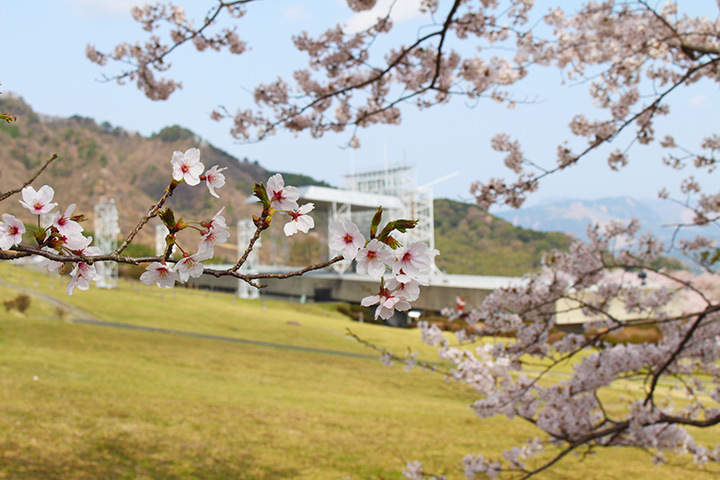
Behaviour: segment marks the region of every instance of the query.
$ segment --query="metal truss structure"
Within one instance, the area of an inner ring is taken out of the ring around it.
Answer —
[[[253,236],[255,232],[256,228],[251,220],[239,220],[237,225],[238,239],[238,259],[240,259]],[[244,273],[259,273],[259,264],[258,251],[261,246],[261,239],[257,239],[253,249],[249,254],[245,262],[238,271]],[[238,279],[238,297],[246,299],[252,299],[259,298],[259,291],[242,280]]]
[[[95,205],[94,210],[95,218],[94,225],[95,233],[94,242],[102,254],[107,254],[112,252],[117,248],[118,244],[117,238],[120,233],[117,208],[114,199],[105,200],[101,199],[99,203]],[[118,265],[114,262],[96,262],[95,264],[97,273],[100,277],[97,281],[97,286],[101,288],[118,288]]]

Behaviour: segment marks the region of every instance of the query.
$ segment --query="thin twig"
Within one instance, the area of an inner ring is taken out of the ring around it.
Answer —
[[[54,153],[51,158],[47,160],[33,176],[23,184],[23,186],[18,189],[12,190],[7,192],[0,195],[0,202],[11,196],[22,191],[22,190],[33,182],[53,161],[60,157],[55,153]]]

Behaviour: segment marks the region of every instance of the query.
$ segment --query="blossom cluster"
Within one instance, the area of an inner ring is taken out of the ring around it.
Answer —
[[[428,272],[438,251],[430,248],[424,242],[416,242],[401,247],[389,233],[395,228],[405,228],[395,222],[390,222],[383,230],[387,234],[375,237],[371,231],[371,239],[366,240],[355,223],[349,220],[340,222],[332,221],[329,227],[329,246],[333,250],[341,253],[345,260],[355,260],[357,274],[366,274],[381,281],[379,293],[362,298],[361,305],[365,306],[378,305],[375,312],[375,318],[389,319],[396,311],[406,311],[410,309],[410,302],[417,300],[420,286],[425,284],[419,278],[420,274]],[[376,214],[375,229],[380,219]]]
[[[93,237],[85,237],[82,233],[84,229],[79,222],[85,219],[81,215],[77,216],[73,215],[76,205],[72,204],[67,207],[65,212],[57,211],[53,215],[49,225],[40,228],[40,216],[44,214],[51,214],[58,204],[52,201],[55,193],[52,187],[44,185],[37,191],[30,185],[21,190],[22,199],[19,203],[38,218],[38,229],[34,233],[40,248],[45,251],[61,254],[80,256],[84,259],[91,256],[100,254],[99,248],[90,246]],[[21,244],[23,234],[27,232],[24,223],[12,215],[8,214],[2,214],[3,220],[0,224],[0,250],[8,250]],[[70,275],[70,280],[67,285],[67,294],[71,296],[75,288],[87,291],[91,281],[98,279],[98,275],[95,267],[91,262],[83,260],[75,263]],[[52,271],[65,267],[63,262],[42,258],[41,265]]]
[[[366,241],[356,225],[350,221],[334,222],[330,225],[330,248],[340,252],[346,260],[356,260],[358,272],[380,280],[380,292],[361,301],[364,306],[378,304],[375,317],[390,318],[396,310],[408,310],[411,302],[418,298],[421,281],[418,275],[428,270],[437,251],[418,241],[403,247],[391,234],[395,231],[403,233],[414,227],[416,222],[408,220],[389,221],[378,234],[382,211],[380,207],[373,220],[370,239]],[[74,216],[75,204],[71,205],[63,212],[56,212],[49,226],[40,229],[40,215],[51,213],[58,204],[53,202],[54,190],[46,185],[36,191],[30,186],[23,188],[21,205],[38,217],[38,230],[33,233],[40,249],[49,255],[42,257],[40,264],[52,271],[65,268],[66,261],[73,264],[67,289],[69,295],[77,288],[87,290],[91,281],[100,279],[94,261],[118,261],[118,252],[101,252],[98,247],[90,246],[93,238],[83,236],[82,216]],[[221,208],[211,219],[195,222],[177,219],[170,208],[161,209],[165,196],[141,222],[137,230],[153,216],[158,216],[168,230],[165,251],[147,266],[139,279],[146,284],[156,284],[161,287],[171,287],[176,283],[199,277],[206,271],[203,262],[213,258],[216,246],[227,241],[231,234]],[[269,226],[273,215],[282,214],[290,218],[283,228],[286,236],[309,232],[314,226],[314,220],[310,214],[315,206],[311,203],[299,205],[299,191],[296,187],[285,185],[282,175],[278,173],[269,178],[266,185],[254,184],[253,192],[263,206],[262,218],[253,217],[259,233]],[[224,169],[216,165],[206,171],[197,148],[191,148],[184,152],[175,151],[170,161],[172,168],[172,179],[165,195],[169,195],[181,182],[193,187],[204,181],[211,195],[219,198],[217,190],[225,184]],[[22,236],[26,231],[25,224],[12,215],[4,214],[0,223],[0,250],[21,249]],[[180,236],[180,231],[195,230],[201,236],[196,249],[187,248],[187,239]]]
[[[170,232],[170,244],[180,250],[183,257],[170,267],[165,260],[151,263],[140,277],[141,281],[147,284],[155,283],[162,287],[171,287],[177,282],[186,282],[191,278],[200,277],[204,271],[203,261],[211,259],[214,255],[214,246],[225,243],[230,235],[226,220],[223,215],[224,207],[211,219],[198,224],[186,223],[181,220],[176,222],[170,210],[159,215]],[[283,227],[287,237],[299,232],[307,233],[314,225],[314,219],[307,214],[314,209],[313,203],[298,206],[299,190],[294,186],[285,186],[282,174],[275,174],[269,178],[266,188],[263,184],[256,185],[256,192],[266,201],[269,211],[287,214],[291,220]],[[211,194],[219,198],[215,190],[224,185],[225,179],[222,172],[225,168],[214,167],[205,172],[198,149],[192,148],[184,153],[176,151],[173,155],[171,162],[173,167],[173,179],[177,182],[184,182],[192,186],[199,184],[201,180],[205,180]],[[201,236],[196,253],[191,254],[182,248],[176,235],[179,231],[189,227],[197,230]]]

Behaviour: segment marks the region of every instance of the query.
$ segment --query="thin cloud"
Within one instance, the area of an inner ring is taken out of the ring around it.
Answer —
[[[73,10],[78,16],[87,18],[88,17],[128,17],[133,6],[145,3],[141,0],[114,0],[110,1],[104,0],[67,0]]]
[[[709,98],[707,95],[701,94],[702,95],[697,95],[692,97],[689,102],[690,106],[695,107],[704,107],[708,102]]]
[[[302,22],[308,21],[312,19],[312,15],[310,11],[306,8],[305,4],[301,2],[291,7],[286,8],[281,11],[282,21],[288,24],[296,24]]]
[[[356,13],[345,22],[346,31],[352,33],[356,33],[366,29],[374,24],[378,17],[382,17],[386,15],[394,0],[381,0],[370,10]],[[404,0],[395,3],[392,9],[391,18],[394,23],[399,23],[419,16],[420,0]]]

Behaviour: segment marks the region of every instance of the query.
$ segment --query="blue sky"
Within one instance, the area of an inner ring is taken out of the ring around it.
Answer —
[[[419,185],[457,171],[459,175],[435,186],[435,197],[470,200],[469,188],[471,181],[511,175],[502,164],[502,157],[488,147],[493,134],[507,131],[521,140],[527,157],[546,166],[553,164],[557,145],[569,137],[567,123],[575,113],[593,114],[584,85],[560,87],[560,73],[541,68],[517,88],[518,95],[537,101],[510,110],[485,100],[472,107],[461,99],[420,113],[407,105],[401,126],[379,126],[361,132],[362,148],[352,151],[341,148],[348,140],[348,134],[329,135],[319,140],[282,132],[258,144],[240,145],[229,136],[229,124],[210,121],[208,115],[216,105],[225,105],[230,111],[253,106],[250,91],[256,83],[273,81],[278,75],[289,77],[293,68],[302,66],[303,58],[292,49],[289,36],[302,30],[317,32],[339,20],[351,25],[363,21],[339,0],[326,0],[320,12],[310,9],[318,4],[313,0],[274,1],[251,6],[248,15],[240,21],[238,33],[253,49],[240,57],[185,49],[171,59],[174,67],[169,74],[182,81],[184,87],[166,102],[151,102],[132,85],[124,86],[97,81],[103,75],[118,71],[116,67],[102,68],[90,63],[84,55],[87,42],[107,51],[119,42],[144,39],[142,29],[128,14],[134,0],[32,0],[0,3],[0,79],[2,91],[18,93],[40,113],[58,116],[83,115],[147,135],[175,123],[193,130],[206,140],[236,156],[259,160],[265,168],[305,173],[339,186],[346,172],[404,163],[416,166]],[[661,165],[658,149],[634,148],[631,165],[618,173],[608,170],[604,156],[596,155],[580,166],[545,181],[529,201],[531,205],[554,197],[593,198],[628,195],[638,198],[653,198],[663,185],[674,191],[680,176]],[[671,103],[673,114],[660,125],[677,135],[684,145],[695,147],[703,134],[711,133],[718,123],[720,100],[717,84],[703,83],[681,90]],[[418,26],[411,16],[395,19],[399,29],[413,36]],[[717,17],[716,2],[704,0],[691,4],[702,13]],[[204,13],[213,2],[193,0],[190,15]],[[718,174],[703,178],[707,185],[717,185]]]

